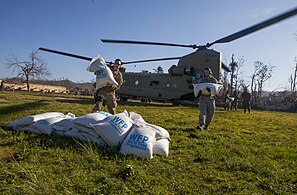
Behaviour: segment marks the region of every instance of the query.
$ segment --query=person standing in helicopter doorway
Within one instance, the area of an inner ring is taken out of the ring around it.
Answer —
[[[203,125],[205,125],[204,128],[204,130],[208,130],[209,128],[209,126],[213,118],[215,110],[215,97],[210,95],[205,95],[201,93],[201,90],[197,97],[199,100],[199,106],[200,112],[198,124],[197,129],[201,131],[203,130]],[[199,83],[218,83],[218,82],[212,75],[212,70],[209,68],[205,68],[204,71],[203,76],[200,80]],[[206,89],[210,92],[210,88]]]
[[[120,73],[120,68],[122,64],[122,62],[120,59],[116,59],[114,62],[114,64],[111,68],[114,78],[118,84],[119,85],[113,85],[109,84],[105,87],[101,88],[96,91],[94,95],[95,105],[93,109],[92,108],[92,112],[96,112],[101,111],[102,107],[106,105],[109,113],[114,114],[116,114],[116,110],[117,104],[116,100],[115,91],[119,89],[123,83],[123,77],[121,71]]]

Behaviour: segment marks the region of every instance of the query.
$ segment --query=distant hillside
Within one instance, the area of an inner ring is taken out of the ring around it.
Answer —
[[[66,89],[71,91],[75,90],[88,91],[92,91],[92,83],[90,82],[80,83],[76,83],[71,81],[67,79],[63,80],[31,80],[30,83],[33,84],[47,85],[56,86],[61,86],[66,87]],[[21,78],[5,78],[7,79],[3,79],[6,83],[17,84],[23,83],[26,81],[19,79]]]

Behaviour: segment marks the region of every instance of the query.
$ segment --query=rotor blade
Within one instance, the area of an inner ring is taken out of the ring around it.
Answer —
[[[122,62],[122,64],[130,64],[141,63],[148,62],[159,61],[174,60],[182,58],[180,57],[172,57],[170,58],[164,58],[154,59],[144,60],[134,61],[126,62]]]
[[[100,40],[104,43],[116,43],[133,44],[141,44],[152,45],[169,46],[183,47],[187,47],[195,49],[199,47],[196,45],[188,45],[180,44],[168,43],[154,42],[138,41],[122,40],[114,40],[106,39],[102,39]]]
[[[264,28],[273,24],[277,23],[281,21],[297,14],[297,7],[295,7],[295,8],[277,16],[267,20],[255,25],[240,31],[225,37],[215,41],[206,45],[208,47],[212,46],[213,44],[220,43],[225,43],[230,42],[237,39],[252,33]]]
[[[222,62],[222,67],[225,71],[230,72],[231,72],[230,68],[229,68],[223,63]]]
[[[164,58],[156,59],[144,60],[134,61],[126,62],[122,62],[123,66],[125,64],[130,64],[141,63],[148,62],[159,61],[174,60],[182,58],[180,57],[173,57],[169,58]],[[226,65],[222,63],[222,67],[225,71],[230,72],[232,71],[226,66]]]
[[[93,58],[82,56],[77,55],[64,52],[54,50],[43,48],[39,48],[39,50],[45,51],[58,54],[67,56],[76,58],[84,60],[91,61],[92,59]]]

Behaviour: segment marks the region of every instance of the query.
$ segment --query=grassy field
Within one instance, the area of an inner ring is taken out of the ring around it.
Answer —
[[[62,112],[66,114],[70,112],[78,116],[89,113],[93,105],[92,97],[58,95],[50,94],[46,95],[22,92],[1,92],[0,100],[0,194],[231,194],[297,194],[297,113],[258,111],[253,110],[251,114],[243,114],[243,110],[227,111],[217,107],[214,120],[209,131],[200,132],[195,129],[199,112],[197,108],[179,106],[175,107],[168,104],[154,103],[127,102],[126,105],[120,104],[118,108],[118,113],[126,109],[128,112],[136,111],[148,122],[162,127],[168,130],[171,137],[169,157],[155,156],[150,160],[120,155],[118,148],[100,148],[91,143],[80,142],[70,138],[54,136],[43,136],[32,133],[18,132],[6,127],[8,123],[26,116],[52,111]]]

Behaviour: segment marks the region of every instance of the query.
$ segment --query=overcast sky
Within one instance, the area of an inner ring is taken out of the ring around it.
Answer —
[[[120,58],[124,61],[130,61],[146,59],[181,56],[191,53],[193,49],[182,48],[123,44],[102,43],[99,39],[118,39],[166,42],[182,44],[193,44],[202,45],[216,40],[282,13],[297,6],[296,0],[251,0],[247,1],[229,0],[220,1],[214,0],[203,1],[199,0],[83,0],[0,0],[0,22],[1,26],[0,37],[0,79],[13,76],[12,72],[5,67],[6,58],[13,54],[22,60],[26,60],[30,52],[41,47],[72,53],[89,57],[94,57],[100,54],[108,61]],[[258,60],[264,63],[276,66],[272,78],[265,84],[264,89],[273,90],[289,86],[288,78],[293,73],[295,64],[294,59],[297,55],[297,29],[297,15],[286,20],[226,44],[216,44],[211,48],[222,53],[223,60],[230,60],[232,53],[237,59],[243,56],[246,60],[242,69],[244,76],[248,83],[254,67],[254,62]],[[52,75],[49,79],[67,78],[76,82],[91,81],[95,76],[91,73],[86,71],[87,61],[81,60],[40,51],[39,56],[45,60]],[[166,72],[171,65],[177,64],[177,61],[167,61],[125,66],[128,71],[134,71],[138,72],[145,69],[151,71],[161,65]]]

